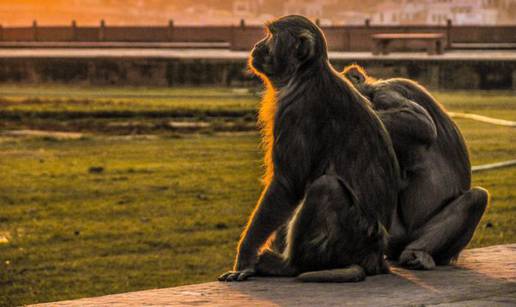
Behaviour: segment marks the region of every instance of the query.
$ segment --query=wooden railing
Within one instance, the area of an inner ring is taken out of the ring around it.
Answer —
[[[232,50],[247,50],[264,35],[263,26],[248,26],[243,22],[236,26],[193,26],[175,25],[171,20],[168,25],[158,26],[111,26],[106,22],[102,20],[98,26],[80,26],[74,21],[68,26],[41,26],[35,20],[31,26],[23,27],[0,27],[0,42],[182,42],[225,42],[230,44]],[[452,48],[454,44],[462,46],[466,44],[502,44],[509,45],[516,44],[516,26],[455,26],[450,23],[440,26],[417,25],[407,26],[388,26],[372,25],[367,22],[363,25],[351,26],[322,26],[323,30],[327,38],[330,50],[339,51],[371,51],[373,46],[370,36],[380,33],[441,33],[445,36],[446,48]],[[418,42],[398,42],[393,45],[393,49],[414,48],[426,48],[425,44],[418,45]]]

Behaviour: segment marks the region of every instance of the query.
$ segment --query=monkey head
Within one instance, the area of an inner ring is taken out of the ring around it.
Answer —
[[[255,45],[252,51],[249,63],[252,70],[261,77],[270,81],[274,86],[279,87],[288,83],[294,76],[315,66],[319,63],[323,63],[327,62],[327,52],[326,41],[322,32],[313,22],[302,16],[294,15],[290,15],[275,20],[267,24],[267,36]]]
[[[371,84],[375,82],[376,80],[368,75],[366,71],[360,66],[356,64],[353,64],[348,66],[342,71],[342,75],[346,78],[363,94],[370,97],[371,88]]]

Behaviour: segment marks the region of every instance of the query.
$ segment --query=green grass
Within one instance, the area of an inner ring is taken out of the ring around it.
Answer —
[[[16,305],[67,299],[200,282],[213,281],[217,275],[231,266],[235,248],[240,232],[260,193],[261,156],[258,133],[241,134],[175,135],[160,134],[153,137],[93,135],[77,140],[26,137],[22,138],[0,137],[0,243],[4,237],[9,241],[0,244],[0,305]],[[516,242],[516,167],[474,174],[474,183],[490,190],[493,201],[481,222],[469,247],[476,247]],[[458,120],[470,148],[474,165],[512,159],[516,156],[515,129],[488,125],[468,120]],[[490,112],[504,114],[506,119],[515,120],[513,96],[509,93],[490,94],[480,93],[439,93],[451,111],[473,111],[483,115]],[[488,96],[490,108],[486,108],[477,95]],[[212,90],[203,91],[180,89],[186,93],[205,94]],[[89,172],[90,167],[103,167],[102,173]],[[227,99],[221,96],[212,102],[222,105]],[[110,89],[114,93],[126,93],[125,89]],[[258,98],[251,97],[254,109]],[[89,93],[89,89],[72,89]]]
[[[232,261],[234,244],[247,215],[259,193],[259,154],[256,136],[227,136],[223,137],[191,137],[184,139],[135,140],[104,138],[70,141],[47,141],[39,139],[6,141],[2,145],[0,172],[4,175],[0,188],[0,200],[3,204],[0,216],[2,231],[9,233],[10,243],[0,245],[0,297],[7,298],[18,304],[108,293],[212,280],[216,271],[229,267]],[[93,166],[105,167],[102,174],[91,174],[87,171]]]
[[[437,100],[444,104],[449,111],[469,113],[476,113],[497,118],[516,121],[516,95],[514,92],[486,91],[453,92],[432,92],[437,99]]]
[[[257,91],[249,91],[245,89],[205,88],[198,90],[187,88],[96,88],[71,86],[67,87],[55,86],[14,86],[0,85],[0,112],[37,116],[40,112],[69,114],[75,112],[95,115],[99,112],[133,112],[135,116],[152,112],[169,112],[165,115],[189,111],[195,114],[201,114],[208,111],[255,113],[259,100]],[[497,91],[493,92],[482,91],[462,92],[441,92],[435,91],[435,97],[453,111],[473,113],[480,112],[484,115],[497,117],[511,120],[516,118],[516,97],[514,92]]]
[[[0,86],[0,111],[7,112],[16,112],[20,114],[31,114],[35,115],[39,112],[67,113],[74,112],[88,113],[109,112],[132,112],[136,115],[140,113],[159,112],[184,112],[189,111],[198,114],[209,111],[251,112],[256,109],[259,99],[255,92],[245,89],[205,88],[198,90],[187,88],[92,88],[50,86],[52,87],[16,86],[5,86]]]

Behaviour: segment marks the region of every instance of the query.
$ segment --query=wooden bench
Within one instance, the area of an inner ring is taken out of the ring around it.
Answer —
[[[429,54],[442,54],[444,51],[444,34],[438,33],[385,33],[381,34],[375,34],[371,36],[374,42],[374,47],[373,54],[377,55],[380,54],[389,54],[387,48],[391,41],[399,40],[406,41],[414,41],[412,40],[426,41],[428,45],[427,49]]]

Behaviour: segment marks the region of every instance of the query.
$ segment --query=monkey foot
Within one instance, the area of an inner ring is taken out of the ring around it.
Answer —
[[[244,281],[248,279],[251,276],[255,275],[255,270],[253,269],[244,269],[246,270],[238,271],[230,271],[223,274],[218,277],[218,280],[221,281],[231,282],[236,281]]]
[[[361,266],[356,265],[352,265],[349,267],[340,269],[336,269],[319,271],[307,272],[300,274],[296,279],[303,282],[357,282],[365,280],[366,274],[364,270]]]
[[[424,251],[412,250],[406,250],[402,252],[399,258],[399,264],[410,269],[419,270],[431,270],[435,268],[435,263],[431,255]]]

